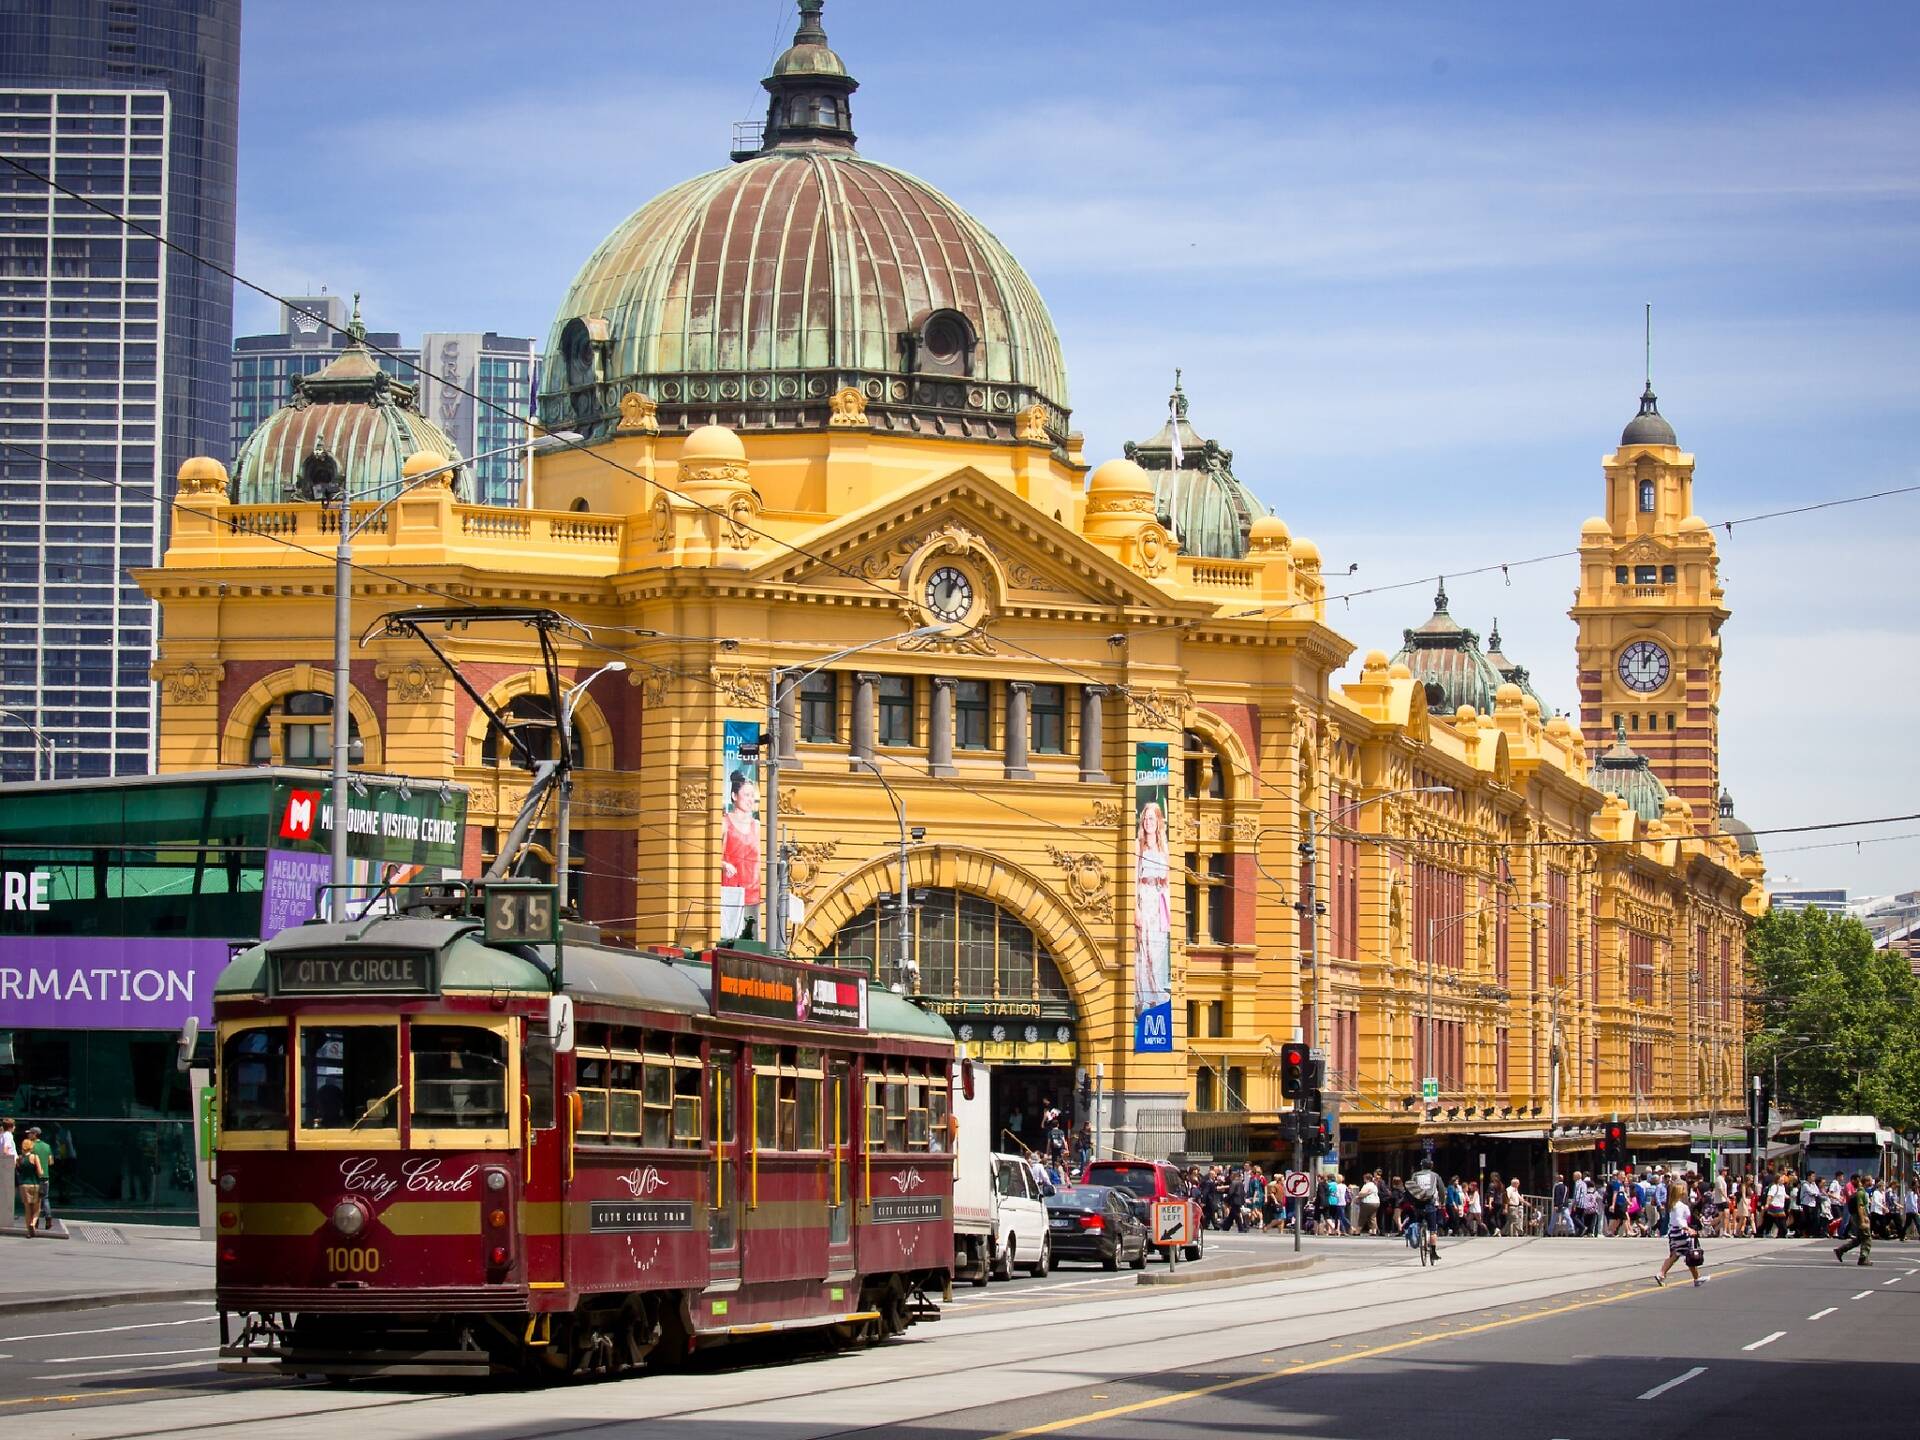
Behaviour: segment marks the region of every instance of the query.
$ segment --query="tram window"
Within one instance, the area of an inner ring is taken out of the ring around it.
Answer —
[[[701,1074],[696,1056],[690,1064],[683,1060],[673,1072],[672,1144],[674,1148],[699,1149],[702,1145],[701,1096]]]
[[[642,1143],[642,1110],[641,1095],[643,1066],[640,1054],[634,1051],[616,1050],[610,1053],[608,1086],[609,1102],[609,1129],[614,1138]]]
[[[522,1061],[529,1108],[533,1129],[552,1129],[555,1125],[555,1104],[554,1051],[552,1038],[543,1031],[531,1031],[527,1037]]]
[[[908,1142],[907,1087],[903,1076],[889,1074],[885,1088],[886,1149],[890,1152],[905,1152],[909,1147]]]
[[[395,1099],[398,1095],[397,1026],[390,1024],[301,1025],[300,1121],[302,1130],[382,1131],[397,1127]]]
[[[581,1103],[581,1117],[577,1133],[583,1137],[604,1137],[607,1131],[610,1105],[608,1086],[609,1072],[612,1062],[607,1053],[581,1050],[577,1054],[577,1090]]]
[[[418,1128],[497,1129],[507,1126],[507,1078],[506,1037],[499,1031],[475,1025],[413,1024],[409,1029],[412,1076],[412,1124]]]
[[[671,1144],[673,1085],[672,1061],[669,1056],[649,1051],[646,1058],[642,1144],[654,1148],[667,1148]]]
[[[284,1131],[287,1123],[287,1036],[284,1024],[236,1030],[226,1037],[222,1050],[221,1087],[222,1104],[221,1129],[228,1131]]]
[[[931,1136],[929,1149],[948,1150],[949,1093],[946,1080],[942,1077],[933,1080],[929,1089],[928,1120]]]
[[[768,1150],[778,1149],[778,1074],[757,1070],[754,1076],[754,1116],[755,1144],[757,1149]]]

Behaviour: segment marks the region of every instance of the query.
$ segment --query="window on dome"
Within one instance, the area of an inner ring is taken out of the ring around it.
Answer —
[[[951,308],[932,311],[922,322],[917,335],[910,338],[910,366],[917,371],[958,375],[971,375],[975,345],[975,330],[965,316]]]
[[[816,103],[815,123],[824,126],[834,126],[839,124],[839,109],[837,101],[832,97],[819,97]]]

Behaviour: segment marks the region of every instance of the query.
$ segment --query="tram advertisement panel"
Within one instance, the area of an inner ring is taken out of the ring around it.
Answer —
[[[719,940],[725,945],[749,933],[762,902],[762,847],[756,762],[744,757],[743,752],[759,743],[760,727],[749,722],[729,720],[723,724],[723,819]]]
[[[1168,745],[1162,741],[1137,744],[1134,783],[1136,809],[1133,924],[1134,1053],[1168,1052],[1172,1050],[1170,963],[1170,862],[1167,821],[1170,782]]]
[[[867,977],[854,972],[728,951],[716,951],[712,957],[714,1013],[846,1029],[864,1029],[867,1016]]]

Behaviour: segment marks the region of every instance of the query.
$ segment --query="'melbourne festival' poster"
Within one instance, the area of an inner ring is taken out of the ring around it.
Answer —
[[[1170,862],[1167,817],[1169,786],[1169,751],[1166,743],[1141,743],[1137,745],[1135,773],[1136,840],[1133,945],[1134,1053],[1170,1052],[1172,1048],[1170,961]]]

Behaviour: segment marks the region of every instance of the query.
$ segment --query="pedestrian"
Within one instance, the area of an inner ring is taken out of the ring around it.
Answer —
[[[1836,1260],[1843,1264],[1848,1251],[1858,1248],[1860,1252],[1858,1266],[1871,1266],[1873,1233],[1870,1222],[1871,1212],[1871,1192],[1875,1185],[1873,1177],[1866,1175],[1855,1176],[1853,1192],[1847,1203],[1849,1219],[1852,1225],[1852,1236],[1834,1250]]]
[[[1486,1234],[1485,1217],[1482,1195],[1477,1181],[1468,1181],[1465,1188],[1465,1203],[1467,1234],[1476,1237]]]
[[[1765,1239],[1770,1228],[1781,1238],[1788,1238],[1787,1218],[1788,1198],[1789,1193],[1785,1176],[1777,1174],[1766,1188],[1764,1206],[1764,1218],[1759,1237]]]
[[[31,1126],[26,1132],[26,1143],[19,1146],[15,1174],[15,1184],[21,1207],[27,1238],[34,1238],[37,1223],[40,1217],[47,1177],[45,1167],[34,1143],[39,1131]]]
[[[1876,1184],[1869,1191],[1870,1229],[1874,1238],[1887,1239],[1887,1187]]]
[[[1364,1235],[1376,1233],[1375,1228],[1381,1202],[1377,1173],[1367,1173],[1363,1177],[1355,1204],[1354,1226],[1355,1232]]]
[[[1920,1189],[1910,1182],[1904,1188],[1904,1199],[1902,1209],[1902,1223],[1898,1238],[1903,1243],[1912,1235],[1920,1234]]]
[[[1505,1209],[1510,1235],[1525,1235],[1529,1229],[1529,1220],[1526,1204],[1517,1175],[1508,1180]]]
[[[1497,1172],[1490,1172],[1483,1200],[1487,1227],[1489,1235],[1500,1236],[1506,1234],[1506,1196],[1504,1183]]]
[[[1684,1261],[1696,1288],[1704,1283],[1701,1273],[1704,1257],[1685,1187],[1677,1183],[1669,1188],[1670,1197],[1664,1229],[1668,1245],[1668,1253],[1655,1277],[1656,1285],[1664,1286],[1666,1277],[1676,1260]]]
[[[1549,1235],[1566,1235],[1572,1233],[1570,1208],[1570,1190],[1565,1180],[1556,1172],[1551,1195],[1551,1218],[1548,1229]]]

